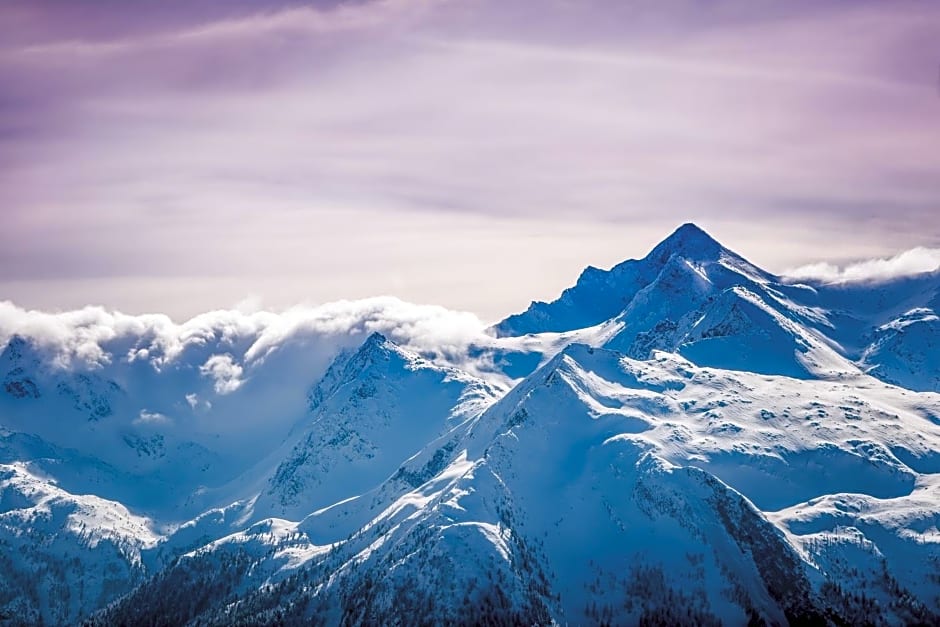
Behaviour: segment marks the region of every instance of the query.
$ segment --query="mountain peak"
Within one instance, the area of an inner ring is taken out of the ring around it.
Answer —
[[[693,260],[716,260],[724,250],[723,246],[702,229],[693,223],[684,223],[670,235],[654,248],[647,258],[660,261],[664,263],[673,255],[677,254],[683,257]]]
[[[701,228],[691,222],[680,226],[642,259],[629,259],[618,264],[609,270],[602,270],[589,266],[582,273],[574,286],[565,290],[559,299],[551,302],[533,302],[525,312],[508,317],[494,327],[498,335],[519,335],[549,331],[560,332],[589,327],[610,319],[623,312],[637,294],[656,281],[663,271],[694,272],[708,280],[707,272],[700,267],[714,265],[721,260],[733,260],[732,264],[738,273],[758,277],[769,276],[720,244]]]
[[[30,351],[30,345],[27,339],[17,333],[11,336],[3,350],[2,353],[6,358],[12,361],[21,359],[24,354]]]
[[[353,377],[358,375],[372,364],[382,361],[388,361],[393,354],[404,355],[403,349],[379,332],[372,332],[354,352],[347,353],[348,357],[340,356],[333,365],[341,365],[345,377]]]
[[[393,356],[397,354],[402,362],[407,359],[402,349],[378,332],[372,332],[358,348],[350,350],[344,350],[337,356],[319,381],[308,393],[308,409],[313,412],[332,394],[344,383],[357,379],[368,369],[376,364],[391,361]]]
[[[386,336],[379,332],[372,332],[366,339],[361,346],[358,352],[367,352],[388,345],[390,343]]]

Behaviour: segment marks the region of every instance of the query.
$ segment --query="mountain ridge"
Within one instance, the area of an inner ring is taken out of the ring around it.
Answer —
[[[400,622],[410,612],[438,622],[718,624],[932,624],[940,621],[940,491],[940,365],[936,358],[940,280],[931,275],[872,284],[794,284],[757,268],[693,224],[685,224],[645,255],[605,271],[589,267],[558,301],[535,307],[503,328],[462,341],[440,324],[418,338],[418,321],[390,329],[374,317],[348,325],[336,320],[319,337],[295,318],[270,330],[225,316],[182,329],[177,340],[136,330],[59,354],[27,333],[11,333],[0,361],[0,447],[0,544],[11,562],[0,577],[0,613],[34,622],[256,624]],[[79,572],[95,573],[81,593],[53,603],[50,572],[66,572],[68,585],[80,585]],[[111,409],[97,416],[95,397]]]

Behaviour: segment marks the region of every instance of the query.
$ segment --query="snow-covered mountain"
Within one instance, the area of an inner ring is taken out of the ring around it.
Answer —
[[[380,334],[374,332],[348,360],[344,355],[338,358],[308,396],[310,415],[306,425],[298,425],[299,437],[296,443],[278,464],[254,505],[255,515],[284,517],[297,520],[310,513],[356,497],[383,481],[403,463],[421,450],[428,442],[452,432],[496,399],[497,390],[480,380],[453,368],[440,367],[393,344]]]
[[[855,283],[792,282],[763,271],[721,245],[694,224],[684,224],[641,260],[628,260],[607,271],[590,268],[556,302],[534,302],[527,311],[507,318],[493,327],[500,337],[551,332],[569,332],[597,326],[593,340],[637,358],[646,359],[652,350],[676,351],[703,365],[796,377],[852,375],[860,369],[886,381],[920,391],[940,391],[936,353],[938,326],[934,311],[940,304],[940,271],[890,281]]]
[[[145,572],[142,562],[142,552],[156,545],[159,537],[151,528],[149,520],[131,513],[122,504],[90,495],[74,495],[63,490],[34,470],[31,463],[0,464],[0,557],[0,601],[4,620],[29,624],[67,624],[98,609],[120,596],[143,579]]]
[[[794,283],[759,269],[693,225],[684,225],[646,256],[605,271],[590,268],[554,303],[539,303],[483,332],[460,338],[444,324],[382,323],[379,316],[240,321],[228,314],[170,334],[137,322],[66,351],[26,328],[11,333],[0,359],[0,537],[6,566],[0,574],[0,615],[13,622],[124,624],[446,623],[607,624],[936,624],[940,622],[940,367],[936,352],[940,273],[870,283]]]

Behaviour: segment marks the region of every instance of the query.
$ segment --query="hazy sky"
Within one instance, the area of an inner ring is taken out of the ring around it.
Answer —
[[[682,222],[695,221],[732,248],[773,272],[822,260],[837,264],[940,244],[940,2],[713,0],[374,0],[370,2],[3,0],[0,13],[0,297],[28,307],[59,309],[95,303],[131,312],[162,311],[179,318],[246,300],[269,307],[384,294],[473,311],[490,320],[523,308],[532,298],[551,299],[589,264],[603,267],[644,253]]]

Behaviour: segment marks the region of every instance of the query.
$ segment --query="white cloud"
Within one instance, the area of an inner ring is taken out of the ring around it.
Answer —
[[[134,422],[135,424],[142,425],[147,424],[151,425],[158,424],[165,424],[171,421],[166,415],[156,412],[155,412],[144,409],[139,412],[139,416]]]
[[[340,301],[316,307],[295,307],[270,320],[245,355],[248,361],[263,359],[266,355],[292,337],[315,336],[330,336],[340,338],[352,336],[364,336],[375,331],[389,336],[392,340],[420,351],[443,350],[466,346],[469,340],[481,336],[484,325],[474,314],[452,311],[439,306],[410,304],[393,297],[378,297],[354,301]]]
[[[134,316],[97,308],[57,313],[25,310],[7,302],[0,302],[0,351],[14,334],[26,337],[44,363],[79,371],[91,368],[103,379],[116,381],[128,394],[122,401],[134,409],[115,412],[116,418],[140,427],[157,425],[177,437],[191,439],[214,450],[253,451],[259,442],[275,441],[306,415],[306,395],[341,351],[357,348],[371,332],[381,332],[400,345],[436,359],[440,363],[462,367],[469,372],[485,375],[498,386],[505,378],[492,370],[491,358],[469,350],[469,345],[496,341],[485,333],[485,325],[472,314],[450,311],[441,307],[415,305],[387,297],[356,301],[344,301],[321,306],[300,306],[278,313],[222,310],[205,313],[179,324],[164,316]]]
[[[201,374],[214,380],[214,389],[219,394],[227,394],[235,391],[243,384],[242,380],[243,370],[242,366],[236,363],[231,355],[228,354],[212,355],[200,368]]]
[[[142,341],[152,341],[155,345],[167,335],[167,331],[174,326],[170,318],[164,315],[152,315],[130,316],[96,307],[87,307],[78,310],[56,313],[23,309],[7,301],[0,301],[0,342],[5,343],[12,335],[17,334],[32,339],[39,349],[45,349],[55,354],[55,365],[62,367],[81,365],[88,367],[101,367],[111,362],[113,355],[103,349],[103,345],[119,338],[133,336]],[[135,353],[136,359],[149,354],[152,350],[145,353]]]
[[[197,393],[187,393],[184,397],[187,404],[193,412],[197,412],[204,413],[210,411],[212,408],[212,401],[201,399]]]
[[[280,352],[294,350],[319,357],[318,364],[341,349],[357,346],[371,332],[381,332],[397,343],[423,353],[433,352],[444,360],[462,361],[469,344],[486,340],[485,324],[472,313],[452,311],[438,306],[410,304],[391,296],[352,301],[341,301],[318,306],[297,306],[283,312],[222,310],[204,313],[179,324],[162,315],[129,315],[94,307],[60,313],[26,310],[6,301],[0,301],[0,347],[16,334],[28,338],[52,363],[65,368],[105,368],[123,362],[146,362],[158,371],[170,368],[191,367],[212,380],[217,393],[226,394],[238,388],[254,369]],[[304,375],[315,379],[316,371]],[[462,364],[473,370],[475,364]]]
[[[825,262],[811,264],[788,270],[783,273],[785,277],[792,280],[817,280],[831,282],[877,281],[886,280],[940,270],[940,248],[917,247],[888,258],[880,258],[860,261],[843,266],[840,266]]]

